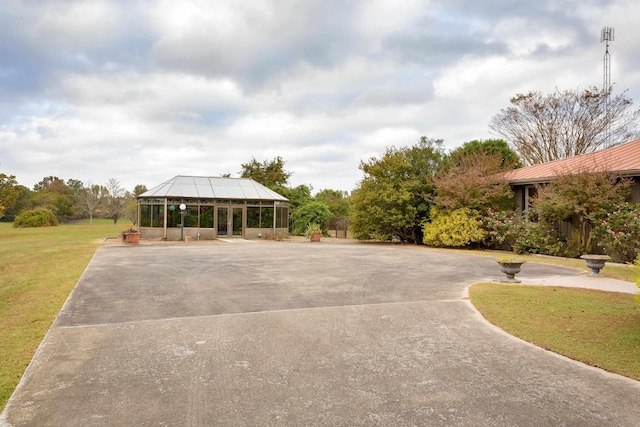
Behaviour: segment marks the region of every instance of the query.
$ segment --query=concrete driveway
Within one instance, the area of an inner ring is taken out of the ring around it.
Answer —
[[[493,259],[419,247],[357,244],[252,242],[206,243],[102,247],[96,254],[45,339],[0,419],[0,426],[417,426],[429,425],[496,426],[638,426],[640,418],[640,383],[565,359],[513,338],[487,323],[464,298],[467,285],[483,280],[500,280],[501,274]],[[578,275],[577,270],[527,262],[519,276],[525,279]]]

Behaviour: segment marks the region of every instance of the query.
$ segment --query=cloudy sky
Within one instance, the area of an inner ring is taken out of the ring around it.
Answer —
[[[604,44],[599,43],[602,26],[614,26],[616,38],[611,46],[612,78],[617,92],[628,89],[628,96],[640,103],[640,3],[636,0],[480,0],[170,0],[164,1],[142,0],[1,0],[0,5],[0,172],[16,175],[19,183],[29,187],[49,175],[101,185],[114,176],[130,191],[137,183],[152,187],[178,174],[213,176],[228,173],[237,177],[244,162],[282,157],[293,174],[290,184],[351,191],[362,177],[359,162],[383,154],[388,146],[413,146],[421,135],[442,139],[449,150],[469,140],[492,138],[487,126],[492,116],[508,105],[509,98],[518,92],[602,86]]]

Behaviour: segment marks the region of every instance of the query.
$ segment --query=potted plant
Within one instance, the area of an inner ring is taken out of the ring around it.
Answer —
[[[320,227],[319,225],[314,223],[310,223],[307,228],[305,235],[306,238],[313,242],[319,242],[321,239],[322,232]]]
[[[521,267],[526,261],[520,259],[508,258],[504,258],[496,260],[499,263],[501,271],[507,276],[506,282],[513,283],[520,283],[520,280],[515,279],[515,275],[521,271]]]
[[[129,244],[138,244],[140,240],[141,235],[140,231],[136,229],[132,224],[130,227],[122,232],[122,238],[124,243]]]

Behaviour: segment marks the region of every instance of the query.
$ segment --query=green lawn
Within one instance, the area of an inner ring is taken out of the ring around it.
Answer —
[[[114,225],[111,220],[95,220],[91,226],[88,221],[54,227],[15,229],[8,223],[0,223],[0,361],[0,410],[3,408],[49,327],[103,239],[109,236],[117,236],[130,222]]]
[[[585,363],[638,380],[640,380],[640,309],[632,295],[594,290],[554,287],[513,285],[497,283],[481,283],[470,287],[470,300],[487,320],[509,333],[541,347]]]

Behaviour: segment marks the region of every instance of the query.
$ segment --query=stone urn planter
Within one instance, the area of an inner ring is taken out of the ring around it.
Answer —
[[[599,271],[606,265],[604,264],[612,258],[606,255],[596,255],[586,254],[579,257],[585,260],[588,268],[590,268],[592,272],[591,272],[590,276],[595,277],[599,277]]]
[[[515,279],[515,275],[521,271],[521,266],[527,261],[521,260],[497,260],[500,266],[501,271],[508,277],[504,282],[515,283],[520,283],[520,280]]]
[[[141,233],[136,229],[132,227],[130,227],[130,228],[122,232],[122,238],[124,243],[127,244],[139,244],[141,236]]]

